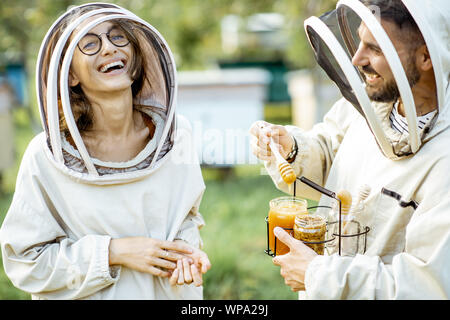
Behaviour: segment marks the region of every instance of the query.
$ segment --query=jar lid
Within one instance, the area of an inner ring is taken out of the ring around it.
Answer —
[[[323,226],[327,224],[324,218],[318,215],[314,214],[305,214],[303,215],[297,215],[295,219],[295,225],[299,228],[306,230],[315,230],[319,229]]]

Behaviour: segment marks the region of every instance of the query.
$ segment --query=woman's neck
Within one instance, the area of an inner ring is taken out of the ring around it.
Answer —
[[[93,114],[93,123],[90,129],[83,131],[82,137],[90,155],[98,159],[106,161],[121,162],[129,160],[136,156],[145,146],[151,138],[151,131],[144,122],[142,114],[133,108],[131,88],[122,92],[113,92],[91,95],[85,92],[88,99],[92,106]]]
[[[92,127],[88,130],[90,134],[94,134],[99,136],[120,137],[125,137],[131,134],[135,130],[136,122],[136,114],[133,110],[133,102],[131,89],[118,92],[112,92],[101,94],[97,92],[92,95],[85,93],[90,102],[93,114],[93,121]]]

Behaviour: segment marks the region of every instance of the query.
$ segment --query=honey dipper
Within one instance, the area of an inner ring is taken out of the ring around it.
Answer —
[[[343,221],[344,222],[339,221],[339,234],[341,234],[341,224],[342,226],[342,234],[347,234],[348,224],[348,216],[351,208],[352,202],[352,197],[350,193],[346,190],[340,190],[336,195],[336,197],[340,200],[341,204],[341,217]],[[341,255],[341,251],[343,250],[347,250],[352,245],[348,243],[348,239],[339,237],[339,255]]]
[[[270,146],[271,150],[275,156],[280,174],[283,180],[289,185],[295,182],[296,178],[296,175],[293,169],[289,163],[281,156],[272,138],[270,138]]]

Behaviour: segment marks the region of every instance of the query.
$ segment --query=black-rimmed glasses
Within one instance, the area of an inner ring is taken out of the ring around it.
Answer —
[[[77,45],[79,49],[83,54],[91,56],[97,54],[101,50],[102,44],[102,40],[101,35],[105,34],[110,42],[114,45],[118,47],[123,47],[129,44],[129,40],[126,35],[124,31],[118,28],[113,28],[107,33],[102,33],[98,34],[88,33],[81,39]]]

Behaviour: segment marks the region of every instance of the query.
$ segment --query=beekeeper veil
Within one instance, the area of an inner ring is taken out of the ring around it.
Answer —
[[[321,16],[308,18],[304,24],[309,41],[314,50],[316,60],[328,75],[337,85],[343,95],[358,111],[365,119],[384,155],[390,159],[395,160],[416,153],[426,141],[447,127],[448,123],[444,116],[446,102],[445,97],[448,86],[448,57],[449,7],[445,0],[412,1],[406,0],[382,0],[376,1],[340,0],[337,4],[336,9]],[[432,111],[417,115],[412,89],[420,78],[415,62],[415,50],[424,43],[427,47],[433,66],[433,70],[436,81],[436,97],[438,106],[433,106]],[[387,4],[394,9],[403,3],[414,20],[407,23],[415,24],[421,32],[411,32],[402,38],[403,49],[396,47],[382,23],[384,17],[380,6]],[[390,79],[383,77],[374,70],[370,64],[355,66],[361,43],[361,34],[365,34],[364,46],[385,59]],[[403,104],[404,116],[398,113],[399,102]]]
[[[127,36],[134,50],[134,61],[129,62],[132,80],[133,105],[150,109],[153,114],[157,114],[164,124],[155,133],[157,147],[147,154],[145,148],[136,158],[151,158],[151,164],[148,168],[155,166],[162,149],[170,148],[173,143],[175,127],[175,121],[174,117],[176,90],[175,65],[172,54],[165,40],[156,29],[132,13],[115,5],[102,3],[92,3],[74,7],[61,16],[50,28],[42,43],[37,62],[36,79],[38,101],[42,123],[47,136],[48,143],[53,159],[60,167],[65,165],[62,147],[62,138],[70,137],[87,170],[87,175],[94,177],[99,176],[94,159],[90,157],[81,137],[80,130],[80,111],[74,107],[80,98],[69,85],[69,71],[74,51],[79,49],[79,44],[87,35],[92,28],[104,22],[110,22],[118,26]]]

